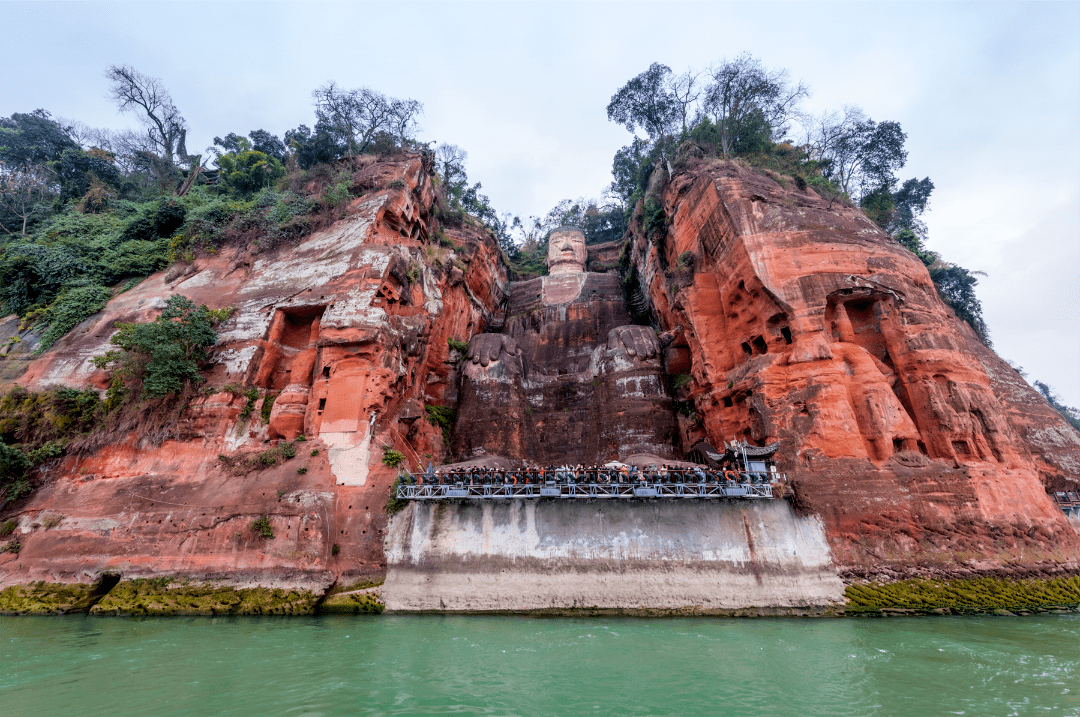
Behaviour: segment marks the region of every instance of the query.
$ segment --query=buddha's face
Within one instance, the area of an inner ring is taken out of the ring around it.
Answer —
[[[550,237],[547,261],[549,274],[579,273],[584,271],[586,256],[584,237],[582,231],[571,229],[555,231]]]

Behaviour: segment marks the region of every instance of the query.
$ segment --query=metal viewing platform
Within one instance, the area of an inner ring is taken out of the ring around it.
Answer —
[[[1080,492],[1076,491],[1067,491],[1065,492],[1055,492],[1050,494],[1055,503],[1064,511],[1067,516],[1080,518]]]
[[[774,472],[722,471],[703,469],[647,469],[643,470],[597,469],[478,469],[403,476],[396,493],[398,500],[446,500],[450,499],[493,500],[522,498],[583,499],[636,499],[659,498],[684,499],[774,499],[774,483],[786,481],[786,475]]]

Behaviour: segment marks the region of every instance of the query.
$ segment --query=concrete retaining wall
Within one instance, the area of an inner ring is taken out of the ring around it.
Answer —
[[[386,546],[388,568],[382,596],[389,611],[557,611],[579,609],[712,612],[721,613],[747,608],[784,609],[815,608],[843,602],[843,585],[837,576],[820,520],[796,515],[785,501],[753,502],[631,501],[558,501],[533,499],[491,503],[414,503],[392,519]]]

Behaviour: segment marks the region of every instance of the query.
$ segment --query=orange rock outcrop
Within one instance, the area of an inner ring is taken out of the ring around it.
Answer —
[[[86,321],[29,366],[16,382],[36,390],[54,385],[106,387],[107,377],[88,360],[106,351],[116,322],[152,320],[170,294],[181,294],[213,308],[235,306],[235,315],[221,326],[206,375],[208,386],[240,385],[259,388],[260,396],[247,418],[240,417],[248,398],[227,392],[201,393],[191,400],[169,438],[160,444],[143,435],[131,435],[86,457],[70,457],[45,472],[39,488],[14,513],[22,553],[0,555],[0,584],[33,580],[86,580],[109,569],[130,577],[183,574],[226,577],[239,582],[325,586],[342,576],[379,574],[384,564],[382,546],[387,498],[398,470],[382,465],[384,447],[399,450],[413,469],[443,452],[441,430],[426,419],[424,407],[456,400],[457,374],[447,339],[465,340],[481,328],[499,302],[507,274],[492,235],[469,224],[446,230],[443,244],[428,235],[436,230],[432,179],[419,154],[391,160],[361,159],[354,164],[353,185],[369,190],[351,202],[343,219],[293,245],[258,254],[244,246],[196,261],[188,270],[158,273],[112,301],[102,313]],[[308,440],[292,444],[296,457],[266,468],[257,455],[302,435]],[[267,514],[276,537],[262,539],[251,530],[251,522]],[[262,405],[273,398],[268,422],[261,421]]]
[[[687,372],[694,378],[688,389],[698,421],[681,421],[683,448],[703,437],[716,444],[737,439],[760,445],[780,441],[779,462],[792,478],[797,504],[823,518],[838,565],[857,573],[876,570],[915,571],[936,566],[979,569],[1009,566],[1074,566],[1080,553],[1080,538],[1047,496],[1046,487],[1080,477],[1080,437],[1006,364],[982,344],[938,297],[924,265],[857,210],[797,187],[791,177],[771,176],[732,162],[700,162],[669,181],[660,198],[670,225],[652,242],[636,226],[630,258],[662,329],[679,331],[668,354],[670,372]]]

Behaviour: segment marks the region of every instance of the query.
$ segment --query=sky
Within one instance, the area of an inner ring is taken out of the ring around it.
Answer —
[[[599,195],[610,181],[611,157],[632,135],[606,118],[606,106],[620,86],[655,62],[695,72],[745,51],[809,84],[812,94],[803,109],[816,112],[857,105],[875,120],[899,121],[907,135],[908,162],[899,178],[930,177],[936,187],[926,216],[930,247],[948,261],[982,273],[977,290],[997,353],[1053,387],[1067,405],[1080,406],[1080,2],[1065,3],[764,3],[514,3],[21,3],[0,1],[0,25],[7,29],[0,61],[0,117],[40,108],[87,125],[117,129],[135,126],[134,118],[118,113],[107,97],[106,67],[124,63],[163,81],[190,127],[187,147],[194,153],[210,145],[214,136],[264,129],[279,136],[301,124],[314,125],[311,90],[328,80],[422,101],[420,140],[455,143],[467,151],[469,180],[480,182],[498,212],[542,216],[560,199]]]

